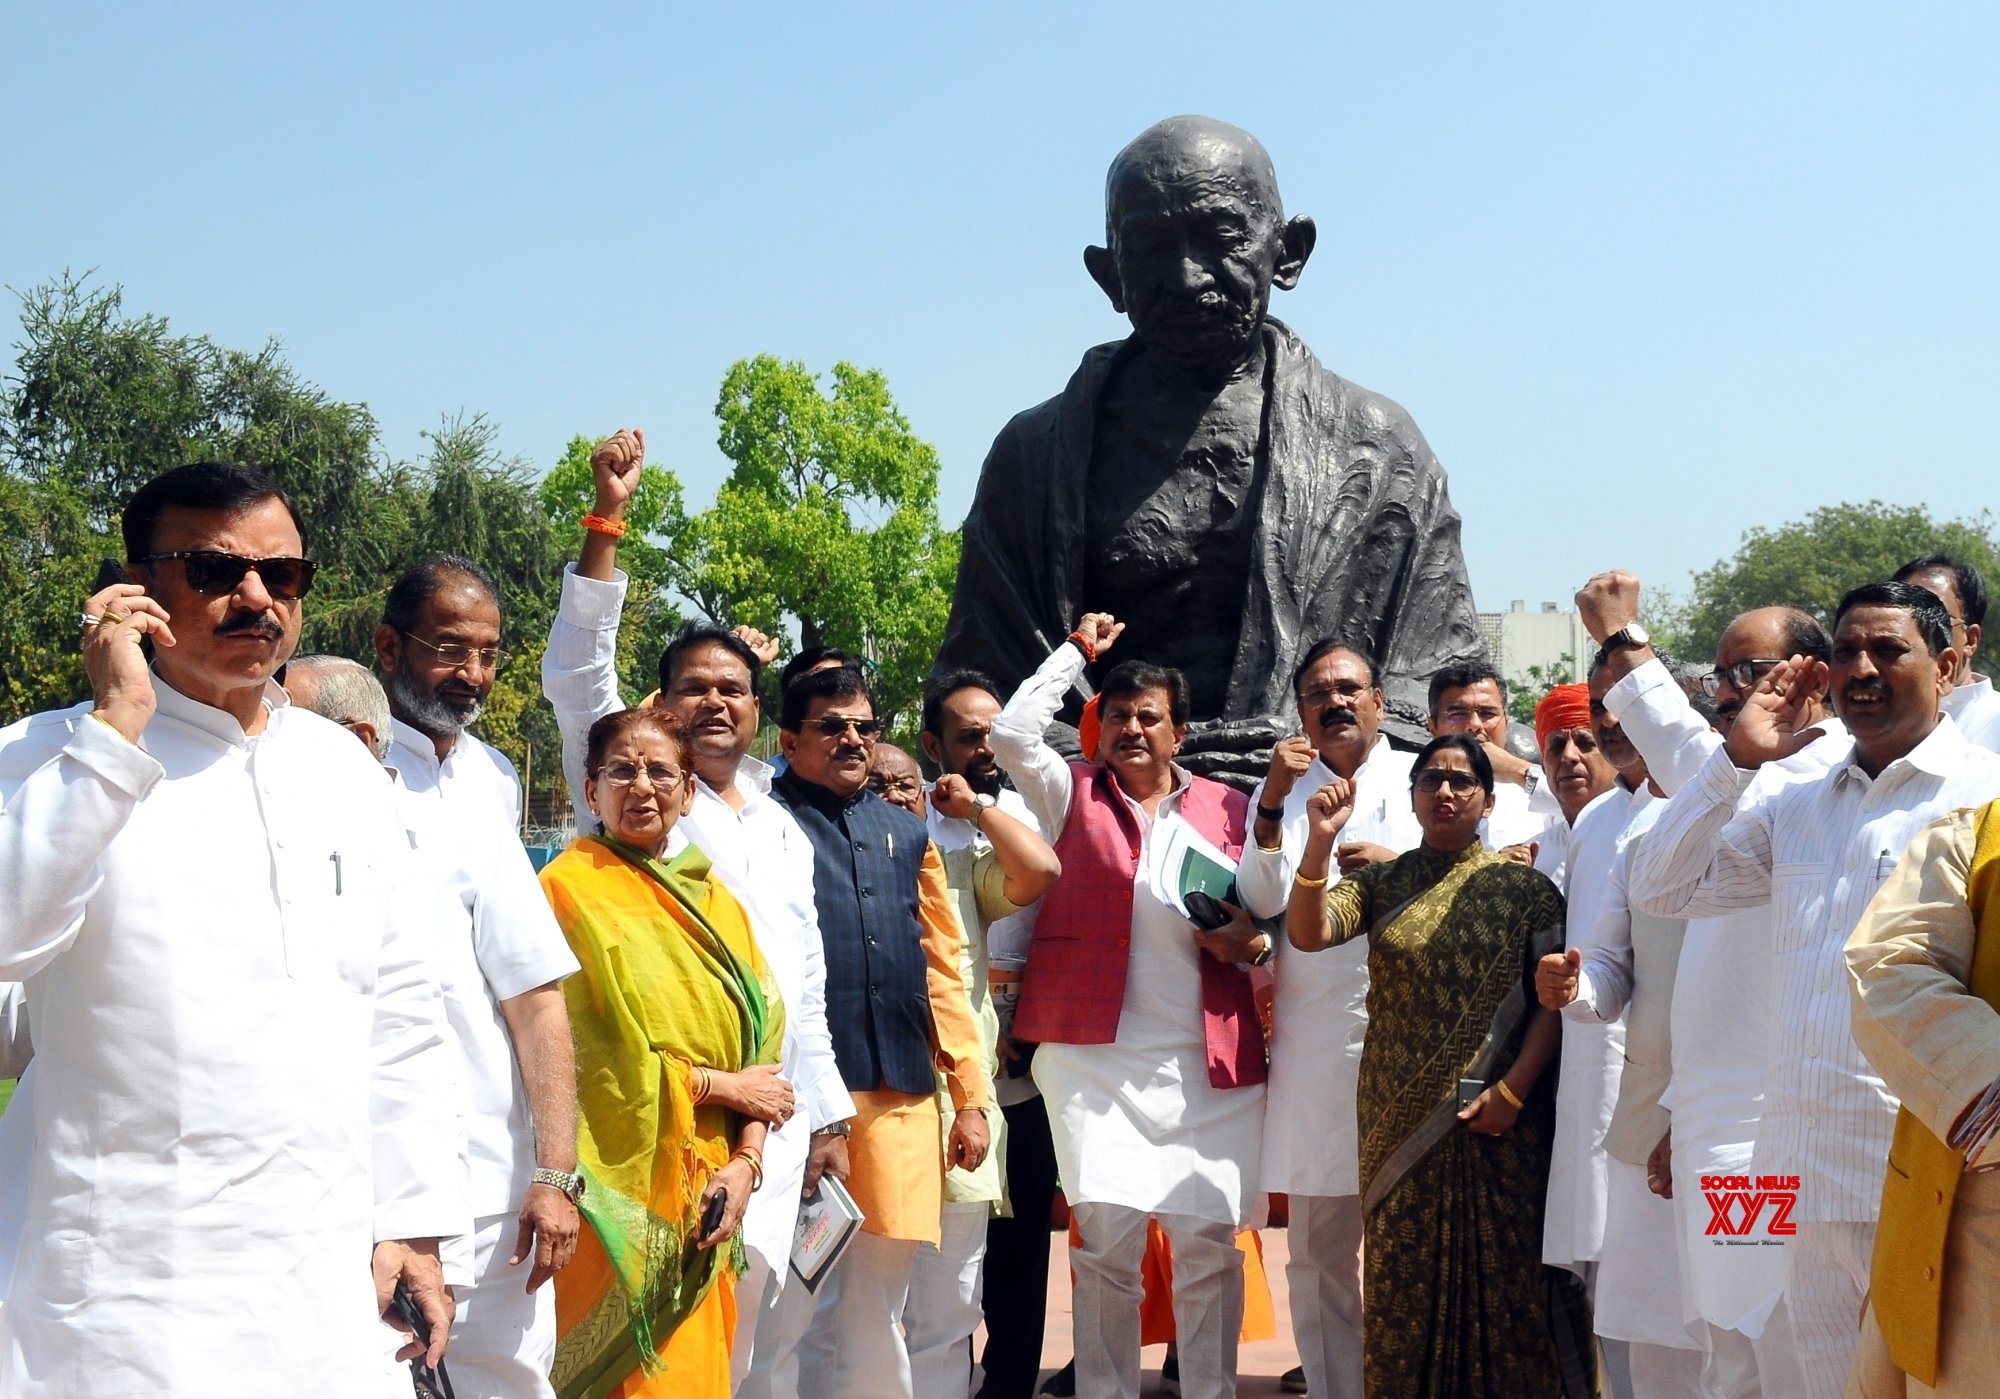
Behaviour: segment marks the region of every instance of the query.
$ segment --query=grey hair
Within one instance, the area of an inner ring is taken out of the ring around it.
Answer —
[[[337,723],[366,722],[372,726],[376,735],[372,750],[377,761],[387,761],[393,739],[390,705],[382,684],[371,671],[350,659],[328,655],[309,655],[292,657],[287,672],[302,670],[314,671],[318,684],[311,710]]]

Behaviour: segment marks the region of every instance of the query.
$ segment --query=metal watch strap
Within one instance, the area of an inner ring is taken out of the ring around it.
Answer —
[[[533,1171],[532,1182],[552,1187],[560,1191],[574,1202],[584,1196],[586,1185],[585,1178],[580,1174],[566,1173],[547,1168],[538,1167]]]
[[[842,1120],[827,1125],[812,1132],[811,1136],[828,1136],[847,1137],[851,1136],[852,1128],[851,1120]]]

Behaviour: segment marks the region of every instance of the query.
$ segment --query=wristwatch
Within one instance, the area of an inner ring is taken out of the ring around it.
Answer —
[[[532,1173],[532,1183],[546,1185],[560,1191],[573,1202],[579,1201],[586,1191],[586,1179],[580,1174],[567,1173],[539,1167]]]
[[[1650,644],[1650,634],[1644,626],[1635,621],[1607,636],[1600,650],[1600,654],[1607,654],[1611,651],[1626,646],[1645,646]]]
[[[1267,933],[1263,935],[1267,943],[1262,951],[1253,956],[1247,965],[1254,968],[1267,966],[1273,959],[1276,951],[1276,939]]]
[[[851,1137],[852,1125],[851,1118],[828,1124],[814,1131],[810,1135],[814,1137]]]
[[[973,812],[969,820],[974,827],[978,828],[980,819],[985,812],[998,806],[997,798],[987,793],[975,793],[972,797]]]

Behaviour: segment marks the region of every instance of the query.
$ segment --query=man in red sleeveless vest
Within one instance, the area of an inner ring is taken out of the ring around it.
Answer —
[[[1181,1381],[1187,1399],[1219,1399],[1235,1393],[1236,1347],[1243,1306],[1242,1270],[1234,1239],[1255,1200],[1267,1055],[1248,968],[1270,959],[1273,943],[1240,911],[1218,930],[1202,931],[1188,918],[1178,892],[1183,853],[1206,844],[1233,864],[1244,846],[1247,797],[1175,764],[1188,719],[1187,686],[1178,672],[1131,660],[1112,668],[1100,681],[1101,732],[1092,764],[1068,764],[1043,738],[1066,694],[1124,629],[1108,615],[1090,613],[1009,702],[992,729],[992,750],[1054,842],[1064,873],[1043,900],[1025,968],[1014,1034],[1038,1045],[1033,1074],[1047,1101],[1057,1158],[1083,1242],[1072,1254],[1077,1391],[1113,1399],[1137,1399],[1140,1373],[1139,1314],[1147,1219],[1157,1219],[1171,1240]]]

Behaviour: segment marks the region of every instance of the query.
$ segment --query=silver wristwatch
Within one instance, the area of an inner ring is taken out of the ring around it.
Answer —
[[[551,1169],[538,1167],[532,1173],[532,1183],[546,1185],[560,1191],[574,1203],[584,1195],[586,1187],[585,1178],[580,1174],[565,1173]]]
[[[997,807],[998,803],[997,798],[987,793],[975,793],[971,798],[973,810],[970,821],[974,828],[978,828],[981,816],[987,811]]]

